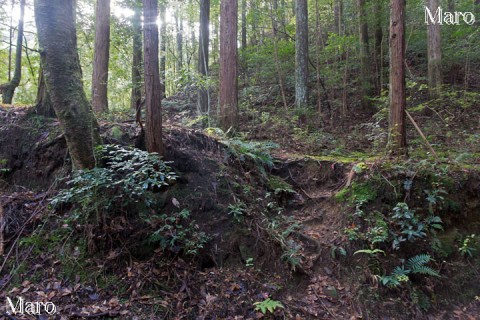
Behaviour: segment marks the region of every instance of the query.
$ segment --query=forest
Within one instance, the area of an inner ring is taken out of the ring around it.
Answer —
[[[480,0],[0,0],[0,319],[480,319]]]

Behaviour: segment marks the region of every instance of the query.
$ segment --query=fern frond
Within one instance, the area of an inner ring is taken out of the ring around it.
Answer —
[[[412,270],[412,273],[421,274],[426,275],[439,277],[440,275],[437,271],[427,266],[421,266],[416,269]]]
[[[407,267],[412,273],[417,274],[421,274],[433,276],[440,276],[438,272],[430,267],[424,265],[428,263],[428,262],[433,261],[433,260],[430,255],[426,254],[421,254],[411,258],[407,261]]]
[[[408,269],[409,269],[413,270],[423,266],[424,265],[433,260],[430,255],[426,254],[420,254],[418,255],[413,257],[408,260],[406,265]]]
[[[391,276],[392,275],[394,277],[406,276],[407,275],[412,271],[408,269],[406,269],[403,265],[401,266],[396,266],[392,272]]]

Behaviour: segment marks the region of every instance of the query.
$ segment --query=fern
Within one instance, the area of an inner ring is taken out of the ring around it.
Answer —
[[[429,262],[434,260],[427,254],[421,254],[411,258],[408,260],[406,265],[408,269],[410,269],[413,274],[422,274],[432,276],[439,276],[439,273],[431,268],[427,266],[424,265],[428,263]]]
[[[430,255],[426,254],[420,254],[409,259],[406,264],[403,264],[400,266],[395,267],[391,274],[386,276],[380,277],[382,284],[390,288],[398,287],[402,282],[407,282],[410,280],[408,276],[410,274],[420,274],[428,276],[435,276],[439,278],[440,274],[432,268],[425,265],[433,260]]]
[[[432,261],[432,258],[427,254],[420,254],[409,259],[406,264],[408,268],[414,270],[422,266],[431,261]]]
[[[254,162],[259,167],[261,172],[265,174],[265,169],[268,168],[269,169],[273,167],[273,158],[270,154],[270,149],[278,148],[277,144],[270,142],[254,142],[256,141],[245,142],[238,140],[225,140],[221,142],[226,145],[229,154],[237,158],[242,162],[244,162],[248,159]]]

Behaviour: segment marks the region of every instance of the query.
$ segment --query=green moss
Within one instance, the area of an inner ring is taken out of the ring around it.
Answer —
[[[323,156],[315,155],[305,155],[304,158],[306,158],[318,161],[328,161],[338,163],[342,163],[347,164],[354,163],[359,161],[368,162],[374,161],[380,159],[380,156],[357,152],[347,154],[341,154],[343,155],[338,154],[322,155]]]
[[[117,126],[113,126],[111,129],[111,135],[114,139],[119,140],[121,140],[123,133],[121,129]]]
[[[295,192],[290,184],[285,181],[279,177],[272,175],[268,177],[267,185],[268,189],[274,191],[276,194],[280,192],[294,193]]]
[[[378,187],[373,186],[372,181],[362,182],[364,183],[353,182],[350,187],[344,188],[338,192],[335,196],[335,200],[339,202],[347,202],[351,204],[355,202],[366,202],[373,201],[377,196],[377,191]]]

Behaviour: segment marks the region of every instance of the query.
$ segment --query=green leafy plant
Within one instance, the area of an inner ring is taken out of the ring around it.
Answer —
[[[266,175],[265,169],[269,169],[273,167],[273,158],[269,152],[271,149],[278,148],[277,144],[270,142],[256,142],[254,141],[244,142],[240,140],[224,140],[221,142],[226,145],[228,153],[238,159],[243,163],[249,160],[254,162],[259,168],[262,174]]]
[[[267,311],[273,314],[277,308],[281,308],[284,309],[284,307],[282,303],[278,301],[268,298],[263,301],[254,303],[255,309],[257,311],[259,311],[266,315]]]
[[[74,212],[72,218],[88,221],[97,225],[109,215],[132,212],[142,213],[150,212],[158,201],[157,193],[163,188],[167,186],[176,179],[176,175],[167,164],[159,158],[157,154],[151,154],[142,150],[114,145],[104,145],[97,148],[97,158],[101,159],[100,167],[75,172],[71,180],[66,183],[71,187],[64,190],[51,199],[52,206],[57,207],[63,204],[69,204],[74,205]]]
[[[374,256],[380,253],[384,255],[386,255],[385,251],[380,249],[361,249],[363,250],[358,250],[353,254],[355,255],[361,253],[371,255],[369,256]]]
[[[0,159],[0,174],[4,173],[8,173],[10,170],[10,169],[6,167],[6,166],[8,162],[8,160],[6,159]]]
[[[233,216],[234,221],[238,223],[242,222],[244,219],[244,215],[246,211],[246,207],[244,202],[240,201],[234,204],[230,204],[228,207],[229,211],[228,214]]]
[[[464,257],[473,257],[473,255],[476,250],[476,236],[475,234],[471,234],[466,237],[461,241],[460,246],[458,250]]]
[[[430,255],[426,254],[420,254],[409,259],[406,263],[401,265],[394,268],[393,272],[389,275],[381,277],[380,278],[382,284],[390,288],[398,287],[400,285],[409,281],[410,280],[409,275],[414,274],[419,274],[429,276],[433,276],[437,277],[440,276],[438,272],[430,267],[425,265],[433,260]]]
[[[173,249],[174,251],[177,249],[182,248],[187,255],[196,255],[204,246],[210,238],[210,237],[203,232],[198,232],[198,227],[192,220],[188,223],[190,216],[190,210],[185,209],[180,212],[169,215],[164,214],[160,215],[156,215],[149,217],[147,221],[151,224],[160,227],[149,236],[148,241],[150,243],[159,243],[162,249]]]
[[[292,223],[291,219],[284,219],[280,217],[279,220],[275,218],[270,221],[267,226],[267,231],[272,239],[279,243],[283,252],[281,258],[291,266],[292,270],[294,270],[300,265],[301,261],[301,256],[300,252],[303,247],[300,243],[296,242],[292,239],[288,239],[289,236],[297,230],[300,226],[296,223]]]
[[[287,262],[291,267],[293,271],[299,266],[301,262],[301,258],[300,251],[302,249],[302,245],[290,239],[286,243],[283,247],[284,251],[281,257],[281,259]]]
[[[391,215],[391,219],[397,227],[397,230],[393,232],[394,239],[392,245],[393,249],[398,250],[402,242],[409,241],[414,241],[417,239],[426,237],[429,230],[442,229],[441,225],[442,221],[440,217],[432,215],[422,220],[419,219],[414,210],[410,209],[406,203],[400,202],[393,208],[393,212]]]

